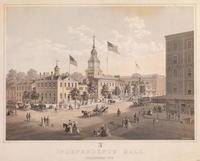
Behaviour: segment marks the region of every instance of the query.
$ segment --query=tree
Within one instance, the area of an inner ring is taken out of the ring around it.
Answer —
[[[91,80],[88,85],[88,90],[89,96],[92,100],[93,102],[93,99],[97,98],[97,86],[94,80]]]
[[[86,101],[88,100],[89,96],[87,92],[85,90],[82,95],[83,100]]]
[[[6,80],[6,88],[8,88],[14,85],[17,81],[17,71],[13,69],[9,70],[9,72],[7,73]]]
[[[75,106],[76,108],[77,99],[80,99],[80,93],[79,89],[75,88],[73,88],[70,92],[72,99],[75,100]]]
[[[82,98],[83,102],[82,102],[84,105],[84,101],[88,101],[89,97],[89,95],[85,90],[82,95]]]
[[[131,88],[130,84],[127,84],[125,87],[125,92],[128,93],[129,96],[131,93]]]
[[[112,95],[109,91],[108,95],[108,99],[112,99]]]
[[[24,91],[22,99],[25,103],[26,102],[30,99],[30,92]]]
[[[115,95],[118,96],[121,94],[121,91],[119,87],[117,86],[116,85],[114,92]]]
[[[79,82],[82,82],[84,78],[84,77],[81,73],[75,72],[72,74],[71,73],[71,77],[75,80]]]
[[[27,76],[25,72],[18,72],[17,75],[17,81],[26,80],[27,78]]]
[[[33,101],[34,99],[36,104],[36,101],[38,98],[39,100],[39,93],[37,93],[36,88],[33,88],[33,89],[31,93],[31,98]]]
[[[104,98],[108,98],[109,93],[109,89],[107,85],[105,84],[104,84],[101,91],[102,96],[104,96]]]
[[[31,69],[27,71],[27,79],[30,80],[35,80],[39,78],[39,75],[38,75],[36,70],[32,69]]]

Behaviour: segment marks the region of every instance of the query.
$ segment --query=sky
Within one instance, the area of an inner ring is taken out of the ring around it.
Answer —
[[[194,22],[193,7],[187,6],[20,6],[9,6],[6,11],[6,73],[11,69],[15,69],[19,72],[25,72],[32,68],[40,72],[52,72],[57,60],[62,73],[69,72],[69,55],[73,56],[79,66],[70,65],[70,72],[80,72],[85,75],[85,71],[88,66],[88,61],[90,57],[93,43],[93,36],[95,33],[95,46],[101,63],[100,66],[104,74],[128,76],[136,72],[143,74],[153,74],[155,73],[165,75],[165,35],[167,35],[194,30]],[[118,47],[119,55],[107,50],[107,40]],[[108,73],[107,70],[107,56],[108,58]],[[136,67],[136,62],[139,66],[139,68]]]

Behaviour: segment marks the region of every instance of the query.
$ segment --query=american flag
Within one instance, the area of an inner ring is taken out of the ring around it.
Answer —
[[[70,64],[77,66],[77,62],[70,54],[69,56],[70,60]]]
[[[112,51],[116,53],[117,54],[119,54],[118,49],[118,47],[114,45],[110,42],[107,41],[107,46],[109,51]]]
[[[135,65],[137,69],[140,69],[140,67],[136,61],[135,64]]]

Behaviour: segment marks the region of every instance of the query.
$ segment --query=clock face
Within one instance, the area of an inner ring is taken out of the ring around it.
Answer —
[[[91,68],[93,68],[94,64],[93,66],[93,63],[90,63],[89,66]]]

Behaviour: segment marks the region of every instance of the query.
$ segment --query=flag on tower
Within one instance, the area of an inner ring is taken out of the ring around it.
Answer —
[[[70,54],[69,56],[70,60],[70,64],[71,64],[75,66],[77,66],[77,62]]]
[[[109,51],[112,51],[116,53],[117,54],[119,54],[118,49],[118,47],[114,45],[110,42],[107,41],[107,46]]]
[[[137,69],[140,69],[140,67],[136,61],[135,64],[135,65]]]

